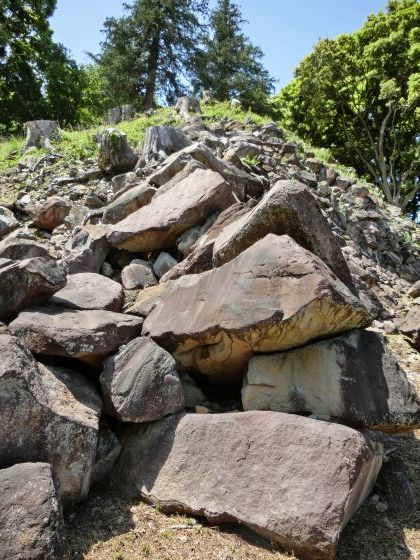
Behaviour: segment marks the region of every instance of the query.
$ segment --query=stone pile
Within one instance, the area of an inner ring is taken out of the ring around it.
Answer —
[[[0,380],[0,557],[11,559],[63,558],[63,507],[85,498],[92,484],[105,479],[126,494],[159,505],[160,510],[206,517],[211,523],[241,523],[302,559],[333,560],[341,531],[372,490],[382,465],[384,434],[420,428],[420,399],[383,337],[384,328],[401,331],[419,349],[419,285],[409,286],[419,278],[420,258],[414,242],[420,236],[415,227],[382,202],[370,187],[343,177],[290,142],[273,122],[261,127],[226,120],[206,126],[195,105],[183,99],[177,109],[190,114],[182,130],[166,126],[149,128],[140,151],[133,150],[123,134],[108,128],[101,136],[99,162],[56,177],[45,159],[43,180],[37,176],[37,162],[23,161],[12,180],[40,186],[20,194],[8,208],[0,208]],[[235,394],[233,405],[222,398],[227,385]]]

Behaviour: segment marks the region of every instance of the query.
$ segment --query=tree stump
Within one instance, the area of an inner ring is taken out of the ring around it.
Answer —
[[[131,171],[135,167],[138,157],[129,145],[126,134],[116,129],[106,129],[102,134],[100,140],[100,150],[98,162],[99,167],[105,174],[114,175]]]
[[[197,114],[197,113],[201,114],[201,109],[200,104],[198,100],[192,97],[185,96],[179,98],[175,106],[175,111],[185,120],[189,120],[191,114]]]
[[[129,121],[133,119],[134,114],[134,110],[133,106],[129,104],[126,104],[121,106],[121,120],[124,121]]]
[[[202,94],[202,102],[205,104],[210,105],[214,104],[214,99],[213,94],[211,90],[204,90]]]
[[[58,125],[56,121],[46,120],[36,120],[24,123],[24,127],[26,135],[24,150],[27,150],[33,147],[52,149],[50,140],[59,140],[60,137]]]
[[[114,125],[120,123],[121,121],[121,109],[120,107],[117,107],[113,108],[109,108],[105,116],[104,120],[106,124]]]

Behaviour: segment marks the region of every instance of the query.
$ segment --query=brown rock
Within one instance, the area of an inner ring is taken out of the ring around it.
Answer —
[[[229,206],[235,202],[231,188],[220,175],[208,170],[197,170],[161,196],[153,198],[151,202],[147,207],[141,208],[121,222],[109,227],[108,241],[119,248],[135,252],[146,252],[175,246],[177,237],[186,230],[205,221],[208,216]]]
[[[173,353],[180,369],[198,371],[207,376],[223,378],[244,374],[249,358],[255,353],[285,350],[369,324],[370,318],[365,308],[349,290],[320,259],[301,247],[288,236],[277,236],[270,234],[243,252],[235,259],[219,268],[197,275],[189,275],[162,285],[165,292],[148,316],[143,327],[143,334],[150,336],[161,346]]]
[[[123,452],[118,462],[115,477],[129,494],[159,505],[160,511],[190,514],[206,517],[212,524],[239,523],[247,526],[269,540],[276,542],[305,560],[333,560],[341,531],[371,490],[381,465],[381,449],[364,435],[348,427],[280,413],[266,412],[218,414],[191,414],[171,416],[155,423],[139,426],[128,431],[123,444]]]
[[[102,221],[106,224],[114,224],[122,220],[140,208],[147,205],[151,200],[156,192],[156,189],[147,185],[142,184],[134,187],[119,196],[105,208]]]
[[[70,209],[70,205],[62,198],[57,196],[52,196],[39,206],[31,209],[31,213],[33,216],[33,223],[35,227],[49,231],[53,231],[58,226],[62,224],[69,213]]]
[[[398,330],[409,338],[414,347],[420,350],[420,304],[413,303],[410,308],[405,317],[398,322]]]
[[[372,331],[354,330],[339,337],[281,353],[255,356],[250,361],[242,393],[244,410],[269,410],[307,415],[312,414],[319,418],[341,422],[356,427],[392,432],[408,431],[420,427],[420,400],[394,357],[386,346],[383,337]]]
[[[136,317],[129,315],[100,310],[72,310],[53,305],[34,309],[21,313],[9,326],[11,332],[23,340],[32,353],[53,356],[59,356],[76,358],[96,366],[108,355],[116,351],[122,345],[127,343],[140,334],[142,320]]]
[[[351,276],[337,240],[317,204],[315,199],[307,187],[297,181],[278,181],[274,187],[268,192],[256,207],[223,230],[215,243],[213,261],[216,266],[226,263],[234,258],[251,245],[269,233],[280,235],[287,234],[298,243],[316,255],[327,264],[336,275],[348,286],[352,286]]]

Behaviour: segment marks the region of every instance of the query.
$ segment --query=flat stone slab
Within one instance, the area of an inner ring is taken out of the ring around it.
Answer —
[[[118,481],[123,491],[136,498],[141,497],[159,506],[160,511],[204,516],[211,524],[240,523],[306,560],[333,560],[341,531],[369,493],[374,484],[382,462],[381,448],[364,435],[350,428],[297,416],[272,412],[248,412],[209,415],[190,414],[170,416],[160,421],[130,428],[123,439],[123,451],[117,463],[114,479]]]
[[[88,310],[92,309],[113,311],[117,312],[121,311],[123,300],[123,289],[120,284],[102,275],[94,273],[80,273],[68,276],[66,286],[60,290],[51,298],[50,303],[56,305],[83,310]]]

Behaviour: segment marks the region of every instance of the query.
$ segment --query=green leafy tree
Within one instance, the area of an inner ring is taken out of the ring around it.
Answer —
[[[238,98],[245,107],[249,107],[258,112],[268,111],[268,96],[273,90],[274,80],[262,64],[263,54],[261,49],[253,45],[240,29],[244,23],[239,7],[230,0],[218,0],[218,4],[211,14],[210,21],[210,33],[204,37],[202,48],[194,60],[195,76],[193,82],[196,92],[201,88],[210,89],[217,100],[224,101],[234,97]]]
[[[342,35],[334,40],[321,40],[296,69],[295,79],[282,90],[276,99],[276,105],[286,126],[293,129],[305,139],[321,147],[328,147],[341,162],[354,167],[359,173],[367,176],[381,188],[387,201],[415,214],[420,183],[420,5],[416,0],[391,0],[386,11],[369,17],[361,29],[351,35]]]
[[[115,104],[131,103],[146,110],[152,108],[156,95],[161,97],[172,104],[177,97],[185,92],[188,80],[190,61],[195,55],[203,24],[200,18],[206,13],[208,0],[138,0],[134,4],[125,5],[129,14],[119,19],[113,18],[106,20],[104,30],[106,38],[102,45],[102,52],[95,59],[101,67],[108,84],[108,91]]]
[[[77,106],[80,94],[78,86],[79,71],[76,64],[70,59],[64,47],[53,42],[48,19],[54,12],[56,0],[3,0],[0,4],[0,126],[6,131],[19,127],[24,121],[37,118],[50,118],[73,122],[77,117]]]

